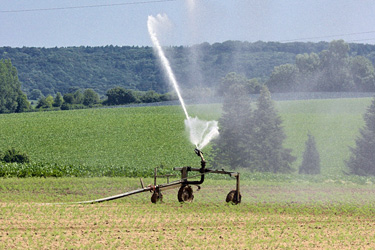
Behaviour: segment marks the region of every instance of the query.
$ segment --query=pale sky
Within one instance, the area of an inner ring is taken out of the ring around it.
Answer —
[[[117,45],[122,46],[152,46],[147,27],[147,20],[149,15],[166,14],[172,24],[161,40],[164,46],[183,46],[207,42],[211,43],[235,40],[252,42],[259,41],[276,41],[285,42],[292,41],[313,42],[343,39],[347,42],[351,42],[375,44],[375,1],[365,0],[12,0],[0,0],[0,46],[21,47],[25,46],[44,47],[93,46]]]

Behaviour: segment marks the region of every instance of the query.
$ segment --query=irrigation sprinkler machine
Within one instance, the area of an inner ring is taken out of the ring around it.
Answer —
[[[231,172],[223,170],[219,170],[206,168],[206,163],[202,151],[196,148],[194,151],[201,159],[200,168],[194,168],[189,166],[181,167],[176,167],[172,170],[180,171],[181,175],[181,179],[169,182],[169,177],[176,176],[175,174],[157,175],[157,168],[154,169],[154,184],[145,186],[141,177],[140,181],[142,188],[117,195],[105,198],[90,201],[80,202],[81,203],[96,203],[113,200],[136,194],[146,192],[151,192],[151,202],[156,203],[162,201],[163,197],[162,191],[174,188],[179,188],[177,197],[179,202],[191,202],[194,198],[192,186],[197,186],[197,192],[201,189],[200,185],[204,182],[206,174],[224,174],[236,179],[236,188],[228,193],[226,197],[226,202],[234,204],[237,204],[241,202],[240,185],[240,174],[237,172]],[[157,178],[167,178],[167,183],[163,184],[157,184]],[[196,175],[188,176],[188,172],[198,172]],[[195,178],[200,178],[200,180],[188,180]]]
[[[174,188],[179,188],[178,195],[178,202],[191,202],[194,198],[192,186],[197,186],[199,190],[205,179],[205,175],[210,173],[215,174],[221,174],[228,175],[236,179],[236,189],[229,192],[226,198],[226,202],[237,204],[241,202],[240,186],[239,183],[240,181],[238,172],[230,172],[223,170],[208,169],[201,150],[212,139],[219,134],[218,130],[217,121],[203,121],[198,119],[197,117],[191,118],[188,113],[183,99],[179,90],[178,84],[168,60],[159,42],[157,35],[157,26],[163,25],[167,18],[166,16],[158,15],[155,17],[149,15],[147,24],[151,40],[167,76],[177,95],[186,117],[185,124],[190,129],[190,140],[196,147],[194,151],[200,157],[201,161],[200,168],[194,168],[189,166],[174,168],[175,171],[180,171],[181,175],[180,179],[175,181],[169,182],[169,177],[176,176],[172,174],[166,175],[157,175],[157,169],[154,170],[154,184],[146,187],[141,179],[142,188],[125,193],[109,197],[96,200],[81,202],[79,203],[94,203],[112,200],[148,191],[152,193],[151,202],[156,203],[162,200],[163,196],[162,191]],[[167,178],[167,184],[157,184],[157,178],[163,178]],[[199,172],[196,174],[189,177],[189,172]],[[200,178],[200,180],[190,180],[196,178],[194,179]]]

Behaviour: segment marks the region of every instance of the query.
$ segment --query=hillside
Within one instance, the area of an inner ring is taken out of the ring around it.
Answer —
[[[11,59],[13,65],[17,68],[23,91],[28,95],[34,89],[40,89],[44,95],[69,92],[69,88],[91,88],[100,94],[105,94],[108,89],[118,86],[141,91],[153,90],[159,93],[164,93],[170,90],[151,47],[117,46],[93,47],[82,47],[43,48],[27,47],[20,48],[0,47],[0,59]],[[290,43],[266,42],[259,41],[254,43],[235,41],[227,41],[227,42],[211,44],[205,43],[188,47],[166,47],[165,50],[178,81],[183,89],[190,89],[194,87],[209,87],[216,86],[227,73],[234,72],[245,75],[248,79],[255,78],[264,81],[268,79],[275,66],[291,63],[295,63],[296,55],[306,53],[318,53],[328,48],[329,43],[325,42],[313,43],[294,42]],[[349,44],[350,49],[349,56],[361,55],[367,58],[374,64],[375,60],[375,45],[363,44]]]
[[[103,95],[108,89],[118,86],[138,90],[154,90],[160,93],[169,92],[168,87],[151,47],[130,47],[107,46],[103,47],[78,47],[56,48],[32,48],[26,47],[20,48],[0,47],[0,59],[11,59],[13,64],[18,70],[18,74],[24,90],[28,95],[33,89],[40,89],[44,95],[68,92],[70,87],[91,88]],[[211,44],[205,43],[189,47],[167,47],[166,52],[178,80],[184,89],[199,86],[209,87],[217,84],[228,72],[235,72],[243,74],[249,78],[267,79],[275,66],[288,63],[294,63],[296,54],[316,52],[317,53],[327,48],[329,44],[325,42],[315,43],[307,43],[295,42],[291,43],[259,42],[251,43],[247,42],[227,41],[227,42]],[[363,55],[375,62],[375,45],[350,44],[350,55]]]

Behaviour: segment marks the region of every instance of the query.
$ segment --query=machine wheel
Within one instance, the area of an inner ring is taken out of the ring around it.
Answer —
[[[151,201],[152,203],[156,203],[160,201],[161,203],[163,196],[161,192],[159,192],[155,191],[152,195],[151,197]]]
[[[188,186],[181,186],[178,192],[178,198],[179,202],[191,202],[194,198],[193,191],[191,187],[192,186],[186,185]]]
[[[229,192],[226,198],[226,202],[230,202],[234,204],[242,203],[241,202],[241,194],[239,194],[239,199],[237,202],[237,191],[235,190],[233,190]]]

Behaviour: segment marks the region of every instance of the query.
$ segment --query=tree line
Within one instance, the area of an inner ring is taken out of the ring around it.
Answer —
[[[44,96],[50,95],[54,96],[58,93],[68,93],[70,88],[75,87],[82,89],[91,88],[100,95],[104,95],[108,89],[119,87],[142,91],[152,90],[158,93],[168,93],[169,88],[151,47],[124,46],[82,47],[50,48],[42,48],[26,47],[20,48],[0,47],[0,59],[10,59],[19,72],[19,79],[22,84],[22,89],[29,97],[33,90],[40,90]],[[339,50],[330,54],[321,51],[333,51],[332,45],[326,42],[312,43],[295,42],[291,43],[267,42],[253,42],[228,41],[214,44],[204,43],[188,47],[178,46],[164,48],[168,57],[174,72],[183,89],[189,89],[205,87],[215,88],[222,78],[232,71],[241,74],[250,79],[256,78],[259,82],[266,82],[269,78],[274,79],[278,74],[281,78],[279,71],[286,71],[283,75],[298,68],[301,74],[313,72],[309,67],[317,67],[317,55],[319,60],[319,68],[331,65],[330,71],[334,70],[333,65],[334,60],[338,59],[340,63],[337,67],[343,65],[342,54]],[[364,64],[375,63],[375,45],[361,44],[349,44],[350,49],[345,52],[351,57],[360,56],[369,60]],[[275,90],[273,82],[277,80],[271,80],[269,88],[271,92]],[[290,65],[281,67],[277,72],[274,68],[282,65]],[[333,55],[337,59],[327,60]],[[291,69],[287,68],[291,65],[296,65]],[[296,63],[296,55],[300,56]],[[324,87],[331,91],[332,87]],[[356,70],[354,65],[351,70]],[[192,54],[196,55],[193,59]],[[364,62],[356,62],[360,64]]]
[[[295,63],[291,63],[285,64],[275,67],[271,74],[270,78],[266,82],[266,84],[272,92],[304,92],[308,91],[319,92],[375,92],[375,69],[373,63],[370,59],[365,56],[361,55],[350,56],[350,46],[342,40],[330,42],[328,49],[323,50],[319,53],[314,52],[310,53],[298,54],[295,59]]]
[[[40,92],[35,108],[44,110],[48,109],[59,110],[81,109],[86,108],[99,107],[105,105],[121,105],[139,103],[148,103],[168,101],[176,99],[174,96],[168,93],[164,94],[159,94],[154,91],[136,91],[125,89],[121,87],[116,87],[109,90],[105,93],[106,99],[100,99],[100,95],[91,88],[83,90],[75,88],[70,89],[69,92],[62,95],[59,91],[54,97],[50,95],[46,97]]]
[[[121,87],[116,87],[108,90],[106,93],[107,98],[102,100],[97,92],[90,88],[83,90],[76,87],[74,88],[70,88],[67,93],[62,94],[59,92],[54,96],[50,95],[44,96],[40,90],[33,90],[30,95],[30,97],[37,101],[35,108],[31,105],[27,98],[26,94],[21,91],[21,84],[18,78],[17,70],[12,64],[10,60],[0,60],[0,113],[17,113],[43,109],[44,110],[63,110],[92,107],[103,105],[119,105],[133,103],[146,103],[166,101],[175,99],[174,95],[169,93],[161,94],[157,93],[154,91],[137,91],[125,89]]]

